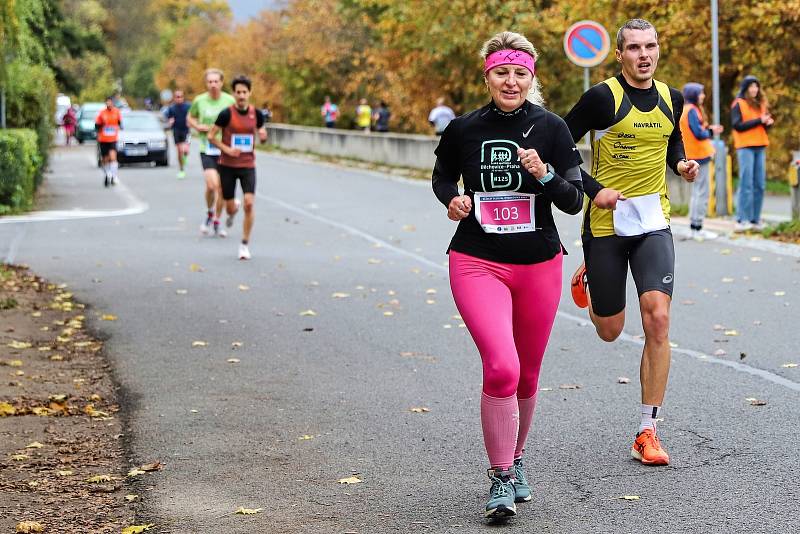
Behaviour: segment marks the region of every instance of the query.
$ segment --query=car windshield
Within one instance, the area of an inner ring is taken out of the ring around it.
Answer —
[[[157,118],[153,115],[147,114],[148,115],[131,114],[129,115],[123,115],[122,120],[122,127],[126,130],[161,130],[161,126]]]
[[[81,110],[81,120],[94,120],[99,112],[104,106],[100,106],[98,107],[86,105]]]

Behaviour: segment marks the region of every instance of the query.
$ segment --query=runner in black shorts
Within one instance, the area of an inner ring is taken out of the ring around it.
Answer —
[[[189,126],[187,122],[187,116],[191,105],[185,101],[183,90],[176,90],[174,94],[174,102],[167,110],[166,115],[169,120],[169,124],[173,131],[173,135],[177,152],[179,167],[178,179],[185,179],[185,166],[189,151]]]
[[[585,93],[565,118],[574,140],[580,139],[589,131],[593,131],[591,175],[584,175],[584,190],[591,200],[584,203],[583,241],[585,262],[572,278],[572,297],[580,307],[589,307],[589,315],[601,339],[611,342],[622,333],[625,321],[625,289],[628,265],[636,283],[645,342],[640,367],[641,393],[640,424],[630,454],[645,465],[668,465],[669,457],[656,434],[656,423],[666,391],[671,357],[669,338],[670,308],[673,289],[675,254],[669,223],[670,209],[666,179],[666,166],[691,183],[699,171],[698,162],[686,160],[679,125],[684,100],[680,92],[653,78],[659,57],[658,35],[651,23],[641,19],[632,19],[618,30],[616,42],[616,58],[623,68],[621,73],[594,86]]]
[[[239,259],[250,260],[249,240],[254,220],[254,206],[256,179],[255,166],[254,141],[257,134],[261,143],[266,142],[267,134],[264,124],[264,118],[260,111],[250,104],[251,82],[247,77],[239,76],[232,81],[232,88],[236,103],[220,112],[214,125],[208,133],[208,141],[222,151],[217,167],[219,171],[223,198],[225,202],[227,214],[226,226],[230,227],[238,208],[235,198],[236,181],[239,180],[244,194],[244,211],[243,234],[238,255]],[[219,131],[223,132],[221,140],[216,137]]]

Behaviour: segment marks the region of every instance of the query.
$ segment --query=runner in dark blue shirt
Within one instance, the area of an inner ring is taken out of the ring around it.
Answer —
[[[186,117],[191,106],[191,104],[185,101],[183,90],[176,90],[174,94],[174,102],[169,107],[166,112],[166,116],[169,120],[169,124],[172,129],[178,157],[179,167],[178,179],[186,178],[184,169],[186,158],[188,158],[189,148],[189,128]]]

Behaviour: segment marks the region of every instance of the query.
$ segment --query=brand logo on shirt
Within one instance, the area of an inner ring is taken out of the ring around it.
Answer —
[[[534,125],[535,124],[531,124],[530,128],[525,132],[522,134],[523,138],[527,138],[531,131]]]
[[[517,152],[519,145],[513,141],[497,139],[482,142],[480,167],[481,173],[481,183],[485,192],[498,191],[514,191],[520,189],[522,182],[522,177],[519,158]]]

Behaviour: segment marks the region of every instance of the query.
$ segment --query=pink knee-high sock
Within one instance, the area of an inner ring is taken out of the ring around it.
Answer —
[[[491,397],[482,392],[481,401],[481,418],[484,440],[491,467],[506,469],[512,466],[519,425],[519,419],[518,404],[516,395],[504,398]]]
[[[518,459],[522,457],[523,451],[528,433],[531,426],[536,403],[537,396],[535,392],[532,397],[525,399],[518,399],[519,415],[519,429],[514,457],[514,459]]]

